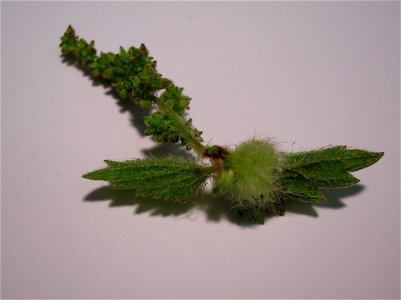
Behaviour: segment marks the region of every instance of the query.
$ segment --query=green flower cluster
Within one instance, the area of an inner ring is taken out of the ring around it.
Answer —
[[[191,120],[184,120],[183,115],[189,107],[190,99],[182,93],[183,89],[178,87],[170,80],[162,76],[156,69],[157,62],[151,57],[145,45],[141,44],[139,48],[131,47],[126,50],[121,47],[119,53],[103,53],[97,54],[93,40],[89,43],[76,35],[73,27],[69,26],[61,39],[61,50],[64,56],[72,58],[77,63],[89,70],[92,78],[100,78],[109,82],[121,99],[127,99],[145,110],[156,109],[153,113],[145,117],[144,122],[148,127],[144,134],[154,137],[155,141],[163,141],[180,142],[188,148],[193,148],[200,151],[199,143],[192,142],[201,140],[201,132],[193,128]],[[184,131],[177,131],[177,127]]]
[[[200,143],[201,139],[201,132],[196,129],[192,127],[192,119],[184,121],[180,118],[178,118],[176,114],[170,111],[166,110],[159,110],[149,116],[145,116],[144,121],[147,127],[144,134],[153,136],[154,139],[159,142],[164,142],[169,141],[175,143],[180,141],[182,145],[186,146],[188,150],[189,149],[194,148],[198,153],[202,152],[203,147]]]

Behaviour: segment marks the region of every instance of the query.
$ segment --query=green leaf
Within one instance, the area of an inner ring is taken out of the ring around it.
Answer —
[[[101,169],[84,175],[83,177],[89,179],[110,181],[112,189],[135,189],[137,197],[150,198],[181,202],[186,202],[199,188],[203,187],[206,181],[213,173],[213,168],[199,165],[189,160],[181,158],[168,156],[163,158],[153,158],[142,160],[139,159],[135,160],[121,162],[106,160],[107,168]]]
[[[304,178],[309,180],[313,182],[320,187],[329,188],[344,187],[353,185],[359,182],[359,180],[349,173],[344,167],[343,163],[340,161],[323,161],[310,164],[306,165],[293,169],[293,173],[294,172],[301,174]]]
[[[343,152],[340,156],[340,160],[341,160],[346,170],[351,172],[359,170],[367,167],[377,162],[384,154],[384,152],[370,152],[365,150],[353,149],[349,149]]]
[[[384,152],[370,152],[365,150],[353,149],[347,149],[347,146],[335,146],[333,147],[328,147],[315,150],[295,153],[290,153],[286,155],[286,167],[291,168],[303,166],[308,165],[319,162],[328,161],[341,161],[343,166],[344,170],[352,172],[369,166],[376,162],[383,156]]]
[[[322,204],[326,203],[326,201],[323,194],[319,188],[316,182],[305,177],[301,174],[295,172],[287,171],[283,177],[280,180],[279,184],[282,188],[281,192],[284,196],[285,199],[291,199],[296,201],[314,204]]]
[[[319,188],[337,188],[351,186],[360,181],[349,172],[358,170],[367,167],[376,162],[383,156],[383,153],[378,153],[355,149],[349,149],[345,146],[334,146],[311,151],[307,151],[287,154],[284,160],[284,166],[281,172],[279,184],[282,189],[282,193],[287,197],[301,202],[315,203],[316,204],[325,202],[324,197]]]

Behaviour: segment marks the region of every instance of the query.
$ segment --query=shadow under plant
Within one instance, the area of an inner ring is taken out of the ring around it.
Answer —
[[[239,220],[226,204],[223,198],[217,198],[210,193],[206,192],[197,198],[185,203],[178,203],[152,199],[146,199],[135,197],[135,190],[114,190],[107,186],[103,186],[91,192],[85,196],[84,201],[92,202],[105,201],[109,201],[109,207],[133,206],[136,207],[134,212],[137,214],[148,213],[153,216],[178,216],[187,214],[196,209],[202,211],[206,216],[208,221],[216,222],[223,220],[227,220],[233,223],[243,226],[255,226],[255,224]],[[314,205],[292,201],[287,201],[285,205],[287,213],[293,213],[306,215],[312,217],[319,217],[315,207],[334,209],[339,209],[346,206],[342,199],[359,193],[364,189],[363,185],[358,184],[349,188],[330,190],[322,190],[327,200],[327,205]]]

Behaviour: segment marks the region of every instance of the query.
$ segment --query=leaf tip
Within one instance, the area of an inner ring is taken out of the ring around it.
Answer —
[[[91,176],[92,172],[84,174],[83,173],[82,178],[88,179],[92,179]]]
[[[368,157],[366,158],[365,165],[355,169],[355,171],[359,169],[360,169],[371,166],[372,165],[379,161],[383,156],[384,154],[384,152],[366,152],[368,153]]]
[[[111,167],[116,164],[116,162],[111,160],[104,160],[104,161],[107,165],[107,166]]]

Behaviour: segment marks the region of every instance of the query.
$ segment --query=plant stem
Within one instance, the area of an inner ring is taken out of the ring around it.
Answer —
[[[170,117],[171,119],[179,130],[180,131],[180,135],[185,139],[188,149],[189,148],[193,149],[199,157],[202,157],[207,147],[203,145],[197,136],[194,135],[192,131],[188,129],[187,121],[181,116],[173,112],[170,112]]]

